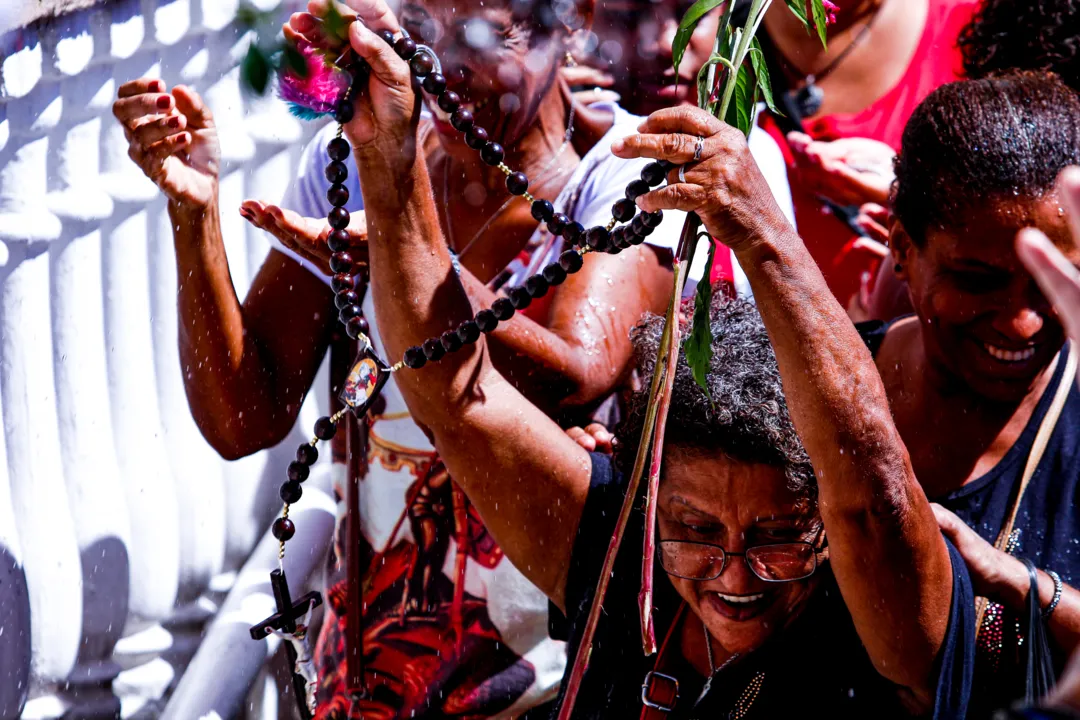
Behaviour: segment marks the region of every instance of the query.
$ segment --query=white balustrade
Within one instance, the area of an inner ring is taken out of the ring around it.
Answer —
[[[127,157],[127,139],[110,111],[119,84],[146,74],[200,91],[217,118],[223,145],[221,188],[223,228],[234,283],[242,298],[269,248],[265,238],[244,223],[235,210],[246,197],[277,200],[294,174],[300,150],[316,129],[298,122],[273,98],[252,99],[240,90],[237,66],[251,38],[234,22],[239,0],[102,0],[96,6],[0,35],[0,437],[0,720],[92,716],[195,718],[216,710],[223,717],[277,717],[273,675],[263,668],[276,643],[251,641],[246,626],[271,611],[267,574],[276,564],[276,545],[266,531],[281,507],[277,492],[296,445],[305,440],[325,398],[326,370],[320,372],[297,429],[282,446],[233,463],[223,461],[202,438],[188,408],[178,351],[177,280],[170,219],[160,194]],[[299,527],[287,560],[291,584],[299,591],[324,558],[335,520],[325,457],[292,513]],[[300,0],[258,0],[259,9],[296,10]]]

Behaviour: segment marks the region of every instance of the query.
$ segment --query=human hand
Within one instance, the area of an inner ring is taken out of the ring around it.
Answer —
[[[888,246],[892,213],[888,208],[876,203],[866,203],[861,206],[855,222],[869,237],[860,239],[872,241],[877,246],[866,245],[864,249],[871,249],[882,258],[889,254]],[[884,252],[880,252],[883,247]]]
[[[859,206],[869,203],[887,204],[892,183],[895,177],[893,169],[894,150],[882,142],[864,138],[844,138],[832,141],[816,141],[804,133],[788,133],[787,139],[796,163],[799,183],[813,192],[825,196],[842,205]]]
[[[584,428],[574,426],[565,433],[580,446],[590,452],[597,452],[605,454],[612,454],[616,441],[615,437],[609,432],[605,426],[599,423],[593,423]]]
[[[980,536],[951,511],[936,503],[931,505],[940,529],[955,546],[964,560],[970,575],[975,594],[1000,602],[1014,609],[1022,608],[1030,586],[1028,570],[1020,560],[999,550]]]
[[[1017,239],[1017,253],[1057,312],[1068,335],[1074,344],[1080,343],[1080,273],[1043,233],[1035,229],[1026,229],[1020,233]],[[1061,202],[1069,217],[1074,244],[1080,247],[1080,167],[1072,167],[1064,170],[1059,177],[1058,190]]]
[[[367,158],[360,165],[375,163],[392,166],[395,170],[411,167],[415,158],[416,98],[413,88],[409,65],[397,55],[393,48],[376,35],[376,31],[387,30],[396,35],[400,33],[399,23],[384,0],[348,0],[344,3],[333,0],[312,0],[308,6],[308,13],[295,13],[283,29],[287,38],[294,42],[309,42],[317,47],[322,41],[320,18],[326,16],[331,3],[348,26],[348,40],[353,51],[370,65],[371,71],[365,90],[357,93],[354,100],[354,118],[343,126],[355,152]]]
[[[629,159],[643,157],[667,161],[677,166],[684,164],[685,183],[680,179],[678,166],[669,173],[667,186],[658,188],[638,198],[637,205],[647,212],[671,209],[697,213],[711,237],[725,244],[737,253],[776,233],[787,232],[791,229],[750,151],[745,137],[739,130],[722,122],[705,111],[690,105],[656,111],[638,127],[638,133],[612,143],[611,150],[616,156]],[[704,138],[700,160],[694,161],[699,136]]]
[[[329,276],[334,274],[330,267],[331,252],[327,243],[331,228],[326,220],[304,217],[293,211],[253,200],[243,202],[239,213],[252,225],[273,235],[285,246],[315,265],[325,274]],[[357,263],[368,263],[366,217],[362,211],[350,213],[350,223],[347,229],[351,243],[349,252]]]
[[[152,181],[176,204],[198,209],[205,208],[217,199],[218,176],[220,164],[220,146],[212,114],[198,94],[184,86],[177,86],[168,94],[163,80],[141,78],[121,85],[112,112],[122,125],[129,144],[129,156]]]

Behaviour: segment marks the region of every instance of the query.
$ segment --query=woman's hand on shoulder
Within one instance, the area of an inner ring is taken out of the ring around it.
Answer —
[[[954,513],[937,503],[931,503],[932,508],[941,531],[955,546],[964,560],[970,575],[975,595],[989,598],[1014,608],[1021,607],[1026,596],[1029,583],[1028,571],[1020,560],[998,549],[979,535]]]
[[[779,232],[790,230],[790,226],[776,202],[769,186],[752,156],[745,135],[699,108],[683,106],[656,111],[639,128],[639,133],[612,144],[612,153],[621,158],[648,158],[667,161],[676,166],[668,175],[668,184],[638,198],[637,203],[644,211],[677,210],[697,213],[711,236],[738,253]],[[695,160],[700,143],[700,159]],[[678,172],[685,165],[682,178]]]

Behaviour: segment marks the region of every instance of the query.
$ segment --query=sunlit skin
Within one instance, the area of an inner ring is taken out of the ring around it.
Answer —
[[[717,544],[732,553],[743,553],[748,546],[817,540],[821,530],[821,518],[808,503],[790,490],[782,470],[774,466],[739,462],[719,452],[709,452],[675,445],[665,451],[665,470],[658,497],[658,539],[663,540],[684,540]],[[821,567],[807,579],[782,583],[765,582],[752,572],[743,557],[728,557],[723,573],[714,580],[696,581],[665,574],[694,615],[701,618],[713,639],[714,662],[719,663],[736,654],[743,658],[793,622],[803,610],[826,569]],[[684,655],[708,676],[708,663],[699,622],[690,621],[681,635]],[[718,595],[746,597],[764,594],[759,601],[734,605]]]

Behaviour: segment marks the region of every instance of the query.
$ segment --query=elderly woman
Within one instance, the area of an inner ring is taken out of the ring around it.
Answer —
[[[991,599],[979,630],[975,696],[987,711],[1023,696],[1027,628],[1018,622],[1029,587],[1028,574],[1017,557],[1029,558],[1040,570],[1037,590],[1052,638],[1065,657],[1080,639],[1080,595],[1067,586],[1080,582],[1080,502],[1080,395],[1066,369],[1077,350],[1066,342],[1061,321],[1015,253],[1014,239],[1025,226],[1039,229],[1075,263],[1080,260],[1054,180],[1065,166],[1080,163],[1080,98],[1052,74],[1024,73],[948,85],[935,92],[917,109],[905,131],[900,155],[891,240],[898,275],[906,281],[915,316],[862,328],[877,360],[896,422],[924,491],[939,502],[942,525],[969,562],[976,592]]]
[[[715,408],[695,390],[685,367],[679,374],[659,500],[662,578],[657,599],[658,630],[668,639],[659,658],[642,658],[632,599],[642,556],[632,537],[623,548],[578,707],[579,717],[624,717],[641,710],[641,684],[649,671],[681,680],[676,715],[687,718],[696,706],[737,717],[789,717],[811,708],[821,716],[862,718],[916,711],[961,718],[966,709],[971,641],[972,595],[963,563],[942,536],[893,425],[877,370],[803,245],[779,212],[739,133],[698,110],[682,108],[656,113],[633,136],[612,146],[616,155],[691,162],[699,135],[705,138],[700,162],[689,167],[685,181],[640,197],[641,208],[697,211],[709,232],[731,247],[747,271],[765,324],[739,303],[716,308]],[[579,642],[611,524],[624,494],[623,474],[602,456],[590,456],[517,392],[491,364],[483,341],[420,370],[399,372],[396,380],[416,419],[428,429],[443,457],[507,554],[570,618],[572,647]],[[440,235],[427,167],[408,151],[417,131],[408,69],[373,31],[400,29],[381,0],[371,0],[351,28],[351,44],[374,68],[362,109],[372,121],[351,131],[362,185],[379,189],[367,197],[376,314],[384,352],[393,358],[474,312]],[[655,329],[638,333],[639,342],[655,336]]]

